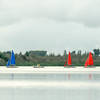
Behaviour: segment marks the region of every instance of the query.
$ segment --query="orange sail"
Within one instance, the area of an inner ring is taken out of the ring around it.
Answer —
[[[71,53],[69,51],[68,60],[68,64],[69,66],[72,65],[71,57]]]
[[[90,66],[94,65],[93,60],[92,53],[90,51],[89,56],[89,61],[88,62]]]

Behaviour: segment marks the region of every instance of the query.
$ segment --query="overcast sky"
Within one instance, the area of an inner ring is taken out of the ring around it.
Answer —
[[[15,52],[23,51],[24,52],[28,50],[45,50],[57,52],[62,52],[66,49],[67,51],[72,50],[82,49],[85,50],[93,50],[93,48],[99,48],[100,46],[100,0],[0,0],[0,50],[6,51],[14,49]]]

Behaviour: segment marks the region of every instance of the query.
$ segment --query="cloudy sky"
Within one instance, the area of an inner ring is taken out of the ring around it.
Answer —
[[[6,51],[9,50],[13,49],[17,52],[22,51],[24,52],[28,50],[45,50],[57,52],[63,52],[63,50],[75,50],[80,49],[87,50],[91,50],[94,48],[99,48],[100,46],[100,0],[0,0],[0,50]]]

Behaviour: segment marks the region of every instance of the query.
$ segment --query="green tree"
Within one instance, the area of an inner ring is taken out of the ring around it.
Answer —
[[[47,55],[47,51],[29,51],[29,55],[34,56],[34,55],[37,56],[46,56]]]
[[[26,50],[25,56],[29,56],[29,52],[27,51]]]
[[[93,51],[95,56],[99,56],[100,52],[100,50],[98,49],[94,49]]]

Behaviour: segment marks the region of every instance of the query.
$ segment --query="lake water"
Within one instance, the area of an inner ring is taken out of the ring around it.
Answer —
[[[93,72],[87,73],[80,73],[82,72],[76,73],[69,73],[65,72],[67,73],[15,73],[17,74],[11,73],[1,73],[0,76],[0,99],[3,100],[100,100],[100,74],[99,72],[91,73]]]

